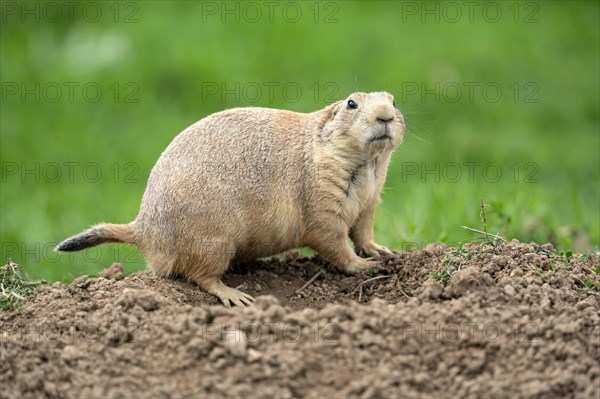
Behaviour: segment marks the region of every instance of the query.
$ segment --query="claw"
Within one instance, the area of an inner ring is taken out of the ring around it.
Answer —
[[[394,253],[388,249],[373,242],[370,243],[358,248],[356,252],[359,256],[363,257],[368,256],[372,258],[375,257],[385,255],[391,255]]]
[[[254,301],[253,297],[247,294],[240,291],[224,285],[222,285],[216,295],[226,307],[230,308],[233,304],[235,306],[242,307],[251,306]]]
[[[385,247],[382,247],[378,249],[378,253],[383,256],[388,255],[393,255],[394,253],[392,251]]]
[[[356,262],[353,263],[355,264],[346,265],[344,269],[343,269],[346,273],[353,274],[359,272],[359,271],[368,269],[375,266],[379,264],[380,263],[372,258],[356,258],[359,260]]]

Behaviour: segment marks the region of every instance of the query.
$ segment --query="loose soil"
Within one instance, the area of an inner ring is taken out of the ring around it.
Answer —
[[[82,277],[69,284],[42,285],[20,310],[0,311],[0,393],[3,398],[52,397],[92,398],[213,397],[457,397],[600,398],[600,300],[596,286],[600,285],[598,254],[563,257],[554,254],[550,245],[523,244],[513,241],[506,244],[471,244],[459,249],[438,245],[382,258],[382,267],[352,277],[337,273],[324,259],[289,255],[284,259],[258,261],[234,267],[223,281],[256,297],[254,307],[228,309],[189,282],[160,278],[146,271],[126,277],[117,263],[93,279]],[[318,278],[298,294],[297,290],[323,269]]]

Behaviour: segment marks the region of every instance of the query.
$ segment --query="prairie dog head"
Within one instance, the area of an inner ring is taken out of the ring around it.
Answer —
[[[394,98],[391,94],[384,92],[367,93],[357,92],[350,95],[344,100],[336,102],[327,108],[327,116],[322,131],[322,138],[335,145],[344,144],[363,152],[371,154],[375,154],[386,151],[391,151],[401,143],[403,139],[405,123],[402,115],[395,105]]]

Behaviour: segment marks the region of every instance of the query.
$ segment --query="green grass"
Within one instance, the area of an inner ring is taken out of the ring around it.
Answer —
[[[23,276],[19,266],[10,260],[4,266],[0,266],[0,309],[5,310],[19,308],[25,299],[35,291],[35,286],[39,284],[38,282],[33,282],[29,281]]]
[[[443,267],[435,272],[431,272],[430,275],[432,278],[440,284],[444,286],[447,284],[452,275],[452,274],[448,269],[447,267]]]
[[[591,279],[592,278],[588,276],[583,282],[586,288],[592,291],[598,291],[598,284]]]
[[[123,262],[127,273],[144,267],[136,248],[110,245],[75,254],[59,255],[51,251],[57,242],[99,221],[128,222],[135,218],[148,175],[158,156],[179,131],[206,115],[228,107],[256,105],[309,112],[355,91],[387,90],[393,94],[409,125],[406,140],[395,154],[375,222],[376,241],[390,248],[422,247],[429,242],[460,243],[472,235],[459,226],[479,226],[479,201],[492,205],[488,210],[488,231],[524,241],[553,242],[559,250],[581,252],[597,250],[600,242],[599,183],[599,6],[597,2],[540,2],[537,11],[521,3],[516,24],[510,3],[500,3],[504,16],[495,24],[482,19],[480,7],[471,23],[465,14],[457,23],[409,14],[404,2],[339,2],[334,24],[322,22],[333,10],[320,3],[319,23],[314,23],[312,2],[299,3],[304,17],[292,24],[276,13],[272,23],[265,17],[255,23],[209,15],[200,2],[138,2],[138,10],[122,8],[115,24],[111,2],[103,3],[103,19],[90,24],[78,12],[74,22],[37,22],[8,15],[0,28],[2,98],[0,116],[2,176],[0,198],[1,261],[11,256],[33,278],[67,280],[81,274],[92,274],[116,261]],[[38,101],[32,96],[7,95],[7,84],[25,84],[32,88],[37,83],[51,91],[51,83],[98,84],[103,93],[97,102],[87,101],[79,88],[70,101],[67,88],[57,102],[49,102],[50,91]],[[206,93],[206,88],[233,87],[239,82],[240,96]],[[494,102],[482,91],[483,87],[500,87],[503,95]],[[285,86],[302,88],[297,100],[282,91]],[[537,22],[525,23],[523,19],[533,10]],[[124,23],[125,15],[133,11],[136,23]],[[279,84],[269,99],[268,82]],[[254,102],[256,86],[263,88],[261,98]],[[52,163],[57,163],[62,176],[55,178]],[[468,95],[467,84],[476,85],[472,99]],[[451,89],[464,88],[459,99]],[[456,178],[456,165],[461,166],[461,176]],[[73,176],[65,162],[73,162]]]

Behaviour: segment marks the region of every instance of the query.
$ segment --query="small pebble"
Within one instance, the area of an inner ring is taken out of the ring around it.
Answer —
[[[258,351],[254,349],[250,348],[248,351],[247,356],[247,361],[251,363],[259,360],[262,358],[262,354]]]
[[[516,291],[514,287],[510,285],[505,285],[503,291],[504,289],[504,293],[512,297],[513,296],[516,294]]]
[[[246,337],[243,331],[235,330],[236,331],[226,332],[225,337],[225,342],[224,344],[228,351],[233,355],[241,358],[246,356],[247,352],[247,346]]]

